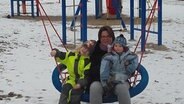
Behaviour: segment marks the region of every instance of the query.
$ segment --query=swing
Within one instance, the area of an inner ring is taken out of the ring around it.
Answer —
[[[148,72],[147,71],[143,65],[141,65],[141,61],[143,57],[142,57],[144,52],[142,52],[139,65],[134,74],[131,78],[129,78],[130,87],[129,92],[131,97],[133,97],[139,94],[145,89],[148,84],[149,80]],[[61,92],[62,88],[62,83],[66,77],[66,74],[68,73],[61,73],[61,71],[57,62],[56,61],[57,68],[56,66],[52,73],[52,82],[55,88],[60,92]],[[118,100],[117,97],[118,96],[112,95],[111,96],[105,97],[103,97],[103,103],[109,103],[116,102]],[[84,92],[81,97],[81,101],[85,102],[89,102],[89,92]],[[43,20],[42,15],[39,9],[40,15],[41,16],[45,31],[46,31],[48,41],[51,49],[53,49],[48,34],[45,24]],[[46,16],[49,20],[49,21],[54,29],[61,42],[63,43],[57,32],[54,27],[47,15],[45,11],[43,10]],[[148,19],[152,19],[150,21],[152,22],[153,20],[150,16],[152,17],[154,16],[149,15]],[[147,31],[147,36],[145,41],[145,45],[148,37],[149,31],[148,33]],[[148,31],[150,30],[151,23],[150,25],[149,23]],[[38,3],[42,9],[43,9],[42,5],[38,2]],[[137,46],[140,40],[141,37],[141,35],[137,44]],[[64,45],[64,47],[66,50],[67,51],[66,47]],[[136,48],[138,47],[136,47],[134,51],[135,53]],[[154,15],[154,10],[153,13]],[[64,78],[63,76],[64,74]]]
[[[134,85],[132,84],[135,82],[131,81],[130,80],[135,78],[134,77],[133,75],[131,78],[129,81],[131,86],[130,87],[129,92],[131,97],[133,97],[137,95],[143,91],[146,87],[148,83],[149,79],[148,73],[145,68],[141,65],[140,66],[138,70],[137,69],[139,80],[136,81],[136,85]],[[64,80],[60,77],[60,70],[59,72],[58,67],[57,67],[53,70],[52,75],[52,82],[55,88],[60,92],[61,92],[62,88],[62,81],[60,80]],[[107,97],[103,97],[103,103],[109,103],[116,102],[117,100],[117,96],[113,95]],[[85,92],[81,97],[81,101],[85,102],[89,102],[89,92]],[[64,73],[64,77],[65,75],[67,73]]]

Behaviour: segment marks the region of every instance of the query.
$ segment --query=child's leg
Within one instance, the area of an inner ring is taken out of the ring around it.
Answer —
[[[71,94],[70,104],[80,104],[81,98],[81,96],[84,90],[82,89],[72,89]]]
[[[59,104],[67,104],[68,103],[67,100],[69,93],[69,92],[72,88],[72,85],[68,83],[64,84],[60,95]]]

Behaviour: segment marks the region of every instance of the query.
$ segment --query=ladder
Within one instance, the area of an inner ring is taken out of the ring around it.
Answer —
[[[77,16],[79,13],[79,11],[81,16],[80,17],[81,21],[80,19],[80,30],[81,34],[80,35],[81,39],[79,39],[83,42],[87,41],[87,0],[80,0],[79,5],[75,5],[73,0],[73,7],[75,6],[79,6],[78,7],[77,9],[75,13],[75,9],[74,10],[75,14],[74,12],[73,16],[74,14],[73,18],[70,28],[70,29],[74,29],[72,28],[76,27],[75,24],[75,22],[77,18]],[[67,40],[66,39],[66,6],[67,8],[66,4],[66,0],[62,0],[61,4],[62,2],[62,36],[63,42],[65,45]]]

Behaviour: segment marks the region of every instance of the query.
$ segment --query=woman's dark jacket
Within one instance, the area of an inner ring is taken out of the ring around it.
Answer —
[[[100,45],[99,41],[97,41],[96,45],[93,52],[90,57],[91,62],[90,73],[89,82],[91,83],[95,81],[100,81],[100,66],[102,58],[107,52],[108,51],[101,50],[99,45]]]

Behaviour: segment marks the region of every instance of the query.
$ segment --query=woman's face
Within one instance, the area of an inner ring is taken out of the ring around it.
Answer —
[[[107,31],[103,31],[101,34],[101,36],[100,41],[102,45],[106,46],[112,43],[113,41],[112,37],[110,36],[109,35]]]

